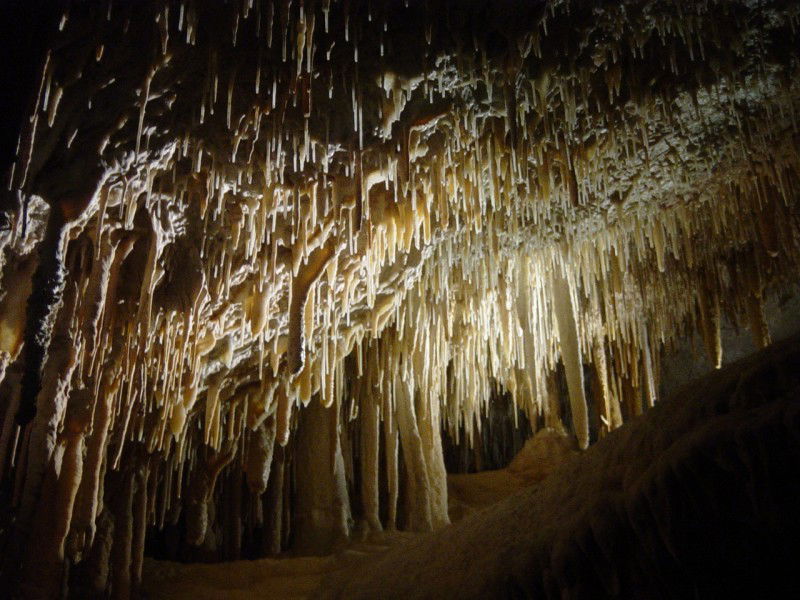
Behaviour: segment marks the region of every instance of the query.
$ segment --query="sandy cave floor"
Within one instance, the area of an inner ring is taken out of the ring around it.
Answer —
[[[335,554],[318,557],[292,557],[237,561],[211,564],[191,564],[145,559],[142,590],[145,597],[154,599],[195,600],[262,598],[288,599],[314,597],[324,579],[334,574],[356,573],[368,561],[399,545],[411,542],[426,534],[396,531],[370,532],[359,540],[352,540]],[[449,514],[453,523],[477,511],[494,504],[520,490],[542,481],[576,452],[574,443],[564,434],[546,428],[530,439],[506,468],[475,473],[448,475]]]

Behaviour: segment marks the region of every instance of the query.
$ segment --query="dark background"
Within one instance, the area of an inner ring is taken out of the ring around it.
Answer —
[[[69,3],[65,0],[0,0],[0,179],[2,191],[0,195],[0,209],[6,208],[5,204],[13,199],[6,193],[8,170],[15,158],[17,142],[23,122],[35,92],[48,43],[56,30],[60,16]]]

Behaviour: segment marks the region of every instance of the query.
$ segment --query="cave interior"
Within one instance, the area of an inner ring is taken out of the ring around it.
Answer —
[[[800,1],[773,0],[7,0],[0,10],[3,50],[0,159],[0,596],[11,598],[675,598],[800,597],[800,125]]]

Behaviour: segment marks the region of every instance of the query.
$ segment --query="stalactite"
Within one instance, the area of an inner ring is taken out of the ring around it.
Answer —
[[[379,457],[380,423],[379,403],[373,394],[362,396],[360,405],[361,411],[360,419],[361,425],[361,497],[365,520],[370,530],[375,531],[381,531],[382,527],[379,515]]]
[[[42,386],[41,373],[50,341],[50,318],[55,307],[61,298],[64,282],[63,263],[63,241],[65,225],[60,211],[56,209],[51,212],[48,221],[47,232],[41,244],[37,267],[32,278],[31,292],[27,302],[24,351],[26,368],[23,374],[22,385],[22,393],[18,418],[21,424],[25,424],[32,420],[36,411],[36,400]]]
[[[763,298],[760,293],[751,293],[747,300],[747,307],[749,324],[754,344],[758,348],[766,348],[771,342],[770,333],[765,314]]]
[[[720,369],[722,362],[721,323],[721,309],[718,297],[713,293],[709,294],[702,291],[700,293],[700,328],[709,361],[715,368]]]
[[[619,404],[619,397],[610,390],[609,379],[608,366],[605,348],[602,343],[595,346],[593,354],[596,374],[599,381],[603,406],[603,413],[608,431],[611,431],[621,426],[623,421]]]
[[[274,555],[280,553],[283,547],[284,530],[283,523],[284,506],[283,508],[285,465],[285,451],[283,447],[276,446],[274,456],[274,463],[271,469],[269,483],[263,502],[264,520],[264,551],[268,554]]]
[[[135,484],[135,474],[129,470],[119,473],[117,479],[119,487],[114,508],[114,534],[110,558],[111,596],[114,600],[125,600],[130,598],[132,581],[131,575],[132,555],[132,545],[134,533],[133,513]]]
[[[573,302],[569,283],[556,267],[553,277],[553,299],[560,344],[562,360],[565,368],[572,414],[572,422],[579,445],[584,450],[589,443],[588,411],[584,388],[583,371],[579,334],[578,335],[576,309]]]
[[[108,291],[108,286],[113,266],[115,262],[116,245],[110,241],[110,235],[105,235],[101,232],[99,238],[96,242],[97,246],[96,257],[92,264],[92,268],[87,285],[87,296],[89,297],[83,310],[87,313],[82,317],[83,338],[86,344],[85,355],[90,357],[94,350],[99,322],[102,317]]]
[[[641,338],[643,371],[645,395],[649,408],[655,404],[657,393],[657,387],[654,363],[651,352],[649,337],[647,333],[647,326],[642,323],[641,330]],[[720,353],[718,360],[717,368],[721,367],[721,340],[719,343],[720,349]]]
[[[420,430],[427,474],[427,489],[431,510],[431,524],[434,529],[449,525],[447,487],[447,475],[444,463],[441,433],[439,429],[440,418],[438,402],[433,399],[419,420]]]
[[[91,430],[86,443],[86,455],[83,462],[83,471],[71,525],[70,558],[76,561],[80,560],[82,553],[92,546],[95,536],[97,515],[100,511],[99,495],[101,491],[103,462],[107,447],[108,434],[111,421],[112,402],[120,384],[119,371],[109,367],[104,373],[104,379],[100,388],[103,395],[95,404]]]
[[[399,479],[398,456],[399,448],[398,431],[395,417],[385,411],[383,420],[384,426],[384,433],[387,486],[387,513],[386,528],[392,530],[396,528],[397,524],[397,513],[399,489]]]
[[[427,531],[433,529],[433,521],[427,467],[423,450],[423,444],[419,431],[413,395],[406,386],[401,384],[398,389],[402,391],[396,405],[399,436],[406,469],[406,479],[405,483],[406,497],[405,516],[406,528],[412,531]]]
[[[21,522],[28,522],[38,501],[43,473],[51,459],[57,443],[57,434],[67,406],[70,392],[72,375],[77,363],[77,352],[71,330],[72,317],[78,293],[77,284],[72,283],[65,293],[64,304],[52,336],[54,343],[45,363],[41,389],[37,399],[37,408],[31,428],[27,470],[20,512]]]
[[[294,547],[299,551],[311,554],[326,554],[350,535],[351,518],[341,445],[337,406],[326,409],[317,401],[313,401],[302,414],[295,442],[294,462],[296,471],[297,499],[293,512]]]
[[[147,510],[148,506],[148,489],[149,465],[145,462],[143,466],[139,468],[134,477],[135,488],[132,509],[132,526],[133,530],[131,544],[131,586],[133,592],[137,592],[141,583],[145,538],[148,522]]]
[[[19,402],[20,390],[20,375],[17,373],[11,373],[5,383],[6,389],[10,390],[9,394],[7,398],[7,403],[2,422],[2,430],[0,430],[0,482],[4,479],[7,472],[11,467],[8,463],[9,454],[13,451],[12,446],[13,441],[12,434],[18,428],[15,417]]]
[[[564,425],[562,420],[559,399],[559,393],[557,380],[555,371],[547,377],[546,384],[546,403],[544,413],[545,427],[559,431],[563,429]]]
[[[219,474],[233,459],[235,455],[235,448],[232,442],[228,442],[225,447],[216,452],[206,446],[206,456],[202,468],[196,469],[192,477],[192,481],[187,489],[186,512],[186,539],[189,544],[197,546],[201,545],[205,539],[209,525],[209,505]]]
[[[52,597],[60,595],[64,570],[65,542],[69,529],[76,496],[83,470],[83,438],[89,423],[90,408],[87,394],[79,391],[72,394],[63,433],[48,466],[42,486],[42,494],[38,504],[40,517],[36,521],[29,540],[25,565],[25,579],[27,583],[22,592],[24,597]]]
[[[294,398],[289,396],[286,390],[287,385],[285,382],[277,388],[276,411],[276,441],[281,446],[286,446],[289,440],[291,417],[291,410],[294,402]]]
[[[271,470],[276,431],[275,419],[270,417],[251,434],[249,450],[247,455],[246,464],[247,483],[252,493],[259,496],[265,492],[267,488]]]
[[[104,508],[97,518],[97,527],[95,537],[89,555],[80,565],[80,580],[75,590],[76,594],[83,594],[87,596],[95,596],[103,594],[108,590],[110,582],[110,572],[114,533],[114,521],[110,509]]]
[[[65,544],[73,514],[75,500],[83,473],[84,451],[84,436],[90,424],[89,414],[91,410],[89,393],[85,390],[76,390],[71,396],[68,409],[69,413],[65,418],[64,434],[64,453],[61,459],[61,467],[59,475],[58,496],[57,505],[61,511],[57,516],[57,524],[55,528],[58,540],[57,546],[59,559],[63,561],[65,554]]]
[[[72,223],[80,218],[96,197],[96,189],[84,191],[70,198],[63,199],[52,206],[47,221],[45,234],[38,250],[38,260],[36,269],[32,277],[31,290],[27,304],[24,341],[25,369],[23,373],[21,398],[18,418],[21,424],[26,424],[34,417],[36,410],[36,400],[42,388],[42,373],[46,356],[51,340],[53,317],[64,290],[64,257],[66,237]],[[90,176],[88,180],[89,186],[93,183]]]
[[[225,530],[224,536],[227,543],[225,548],[224,557],[228,560],[238,560],[241,558],[242,536],[242,499],[243,478],[241,469],[233,469],[230,475],[229,485],[227,486],[228,500],[226,503],[228,509],[225,514],[225,520],[224,524]]]
[[[329,243],[316,251],[310,256],[307,264],[297,275],[292,283],[291,304],[289,312],[289,346],[287,358],[289,371],[292,375],[296,375],[303,367],[305,360],[305,352],[306,336],[313,332],[304,332],[304,326],[305,320],[303,316],[311,287],[322,273],[333,254],[334,250],[333,244]]]

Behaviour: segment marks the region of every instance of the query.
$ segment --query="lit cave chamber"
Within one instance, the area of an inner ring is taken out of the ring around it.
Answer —
[[[0,597],[27,599],[160,598],[412,598],[800,598],[800,1],[776,0],[9,0],[2,2],[4,132],[0,145]]]

